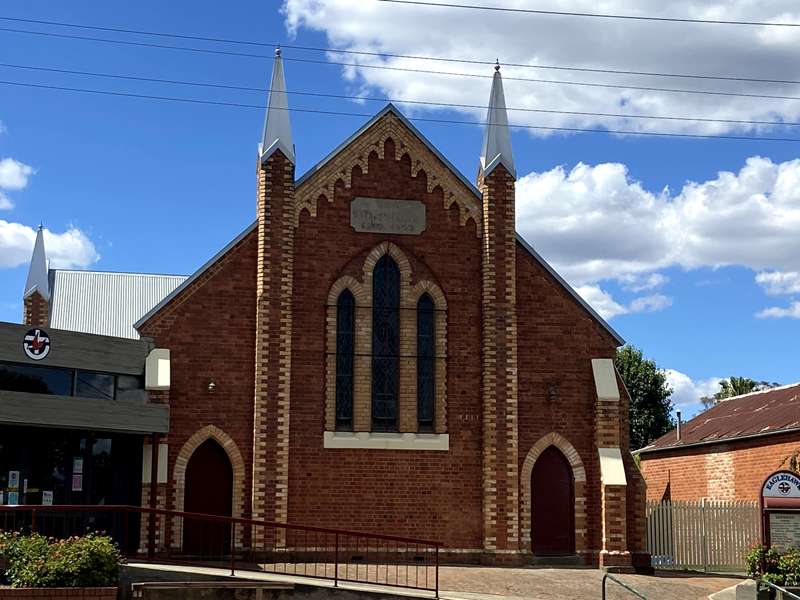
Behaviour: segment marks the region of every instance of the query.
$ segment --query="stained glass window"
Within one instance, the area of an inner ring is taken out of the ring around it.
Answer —
[[[434,432],[435,392],[435,306],[429,294],[423,294],[417,304],[417,408],[418,428],[419,432]]]
[[[354,337],[355,303],[353,295],[349,290],[344,290],[340,295],[337,302],[336,365],[336,430],[353,430],[353,386],[354,364]]]
[[[396,263],[389,255],[384,255],[376,264],[373,274],[372,399],[372,429],[378,431],[398,431],[399,357],[399,336],[400,273]]]

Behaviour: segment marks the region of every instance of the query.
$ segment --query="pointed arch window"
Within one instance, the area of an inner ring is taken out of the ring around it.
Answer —
[[[417,416],[419,432],[433,432],[435,428],[434,421],[435,403],[435,306],[430,294],[424,293],[417,303]]]
[[[399,364],[400,331],[399,322],[400,288],[400,274],[397,263],[386,253],[379,259],[374,268],[373,277],[372,404],[372,429],[376,431],[398,431]]]
[[[337,302],[336,357],[336,394],[335,405],[337,430],[353,430],[354,361],[354,348],[355,304],[354,296],[351,291],[346,289],[339,296]]]

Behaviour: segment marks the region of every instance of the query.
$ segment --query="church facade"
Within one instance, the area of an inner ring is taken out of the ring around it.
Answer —
[[[179,283],[133,324],[140,336],[171,352],[170,389],[150,392],[150,400],[169,407],[169,430],[156,444],[167,458],[154,495],[160,508],[195,511],[212,486],[221,497],[219,511],[241,517],[441,540],[449,560],[523,563],[535,556],[563,556],[605,566],[627,566],[644,563],[644,483],[628,447],[628,396],[613,366],[614,350],[624,342],[515,231],[515,171],[500,73],[495,73],[478,177],[474,184],[458,172],[393,105],[389,105],[306,174],[297,177],[281,57],[276,57],[269,105],[256,168],[256,221],[193,275]],[[51,305],[35,291],[25,296],[26,322],[46,326]],[[165,525],[159,542],[177,549],[185,542],[180,531]],[[193,471],[223,462],[222,475],[199,478]],[[144,483],[141,501],[150,502],[150,483]]]

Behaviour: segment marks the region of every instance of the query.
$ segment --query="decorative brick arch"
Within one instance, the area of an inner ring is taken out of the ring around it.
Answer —
[[[244,496],[245,464],[241,453],[233,439],[221,429],[213,425],[207,425],[197,431],[185,442],[177,456],[173,470],[173,493],[174,511],[183,512],[185,504],[185,485],[186,471],[190,458],[198,447],[207,440],[211,439],[217,442],[223,449],[229,458],[232,468],[233,479],[232,502],[232,517],[241,519],[244,508],[243,504]],[[177,518],[173,521],[172,534],[172,548],[180,548],[183,542],[182,527],[182,520]],[[242,540],[241,536],[237,530],[237,539]]]
[[[416,307],[420,297],[427,292],[433,300],[436,311],[436,354],[439,358],[437,364],[435,422],[435,433],[445,433],[447,429],[446,379],[447,327],[447,301],[442,289],[430,279],[422,279],[412,284],[413,268],[407,254],[396,244],[385,240],[372,248],[365,258],[361,270],[361,281],[349,275],[342,276],[332,284],[328,294],[326,321],[326,372],[325,423],[326,431],[335,431],[336,339],[336,307],[339,296],[344,289],[349,289],[354,296],[356,321],[355,342],[354,427],[355,431],[369,431],[371,427],[371,366],[373,269],[382,256],[389,255],[396,262],[400,275],[400,304],[403,309],[400,315],[401,353],[409,356],[416,355]],[[399,430],[406,432],[417,430],[416,363],[415,359],[400,362]]]
[[[574,522],[575,526],[575,551],[579,554],[587,550],[586,480],[586,472],[582,461],[577,451],[571,443],[561,435],[555,432],[551,432],[538,440],[529,451],[523,463],[520,478],[520,486],[522,490],[521,524],[522,541],[529,551],[533,552],[532,541],[532,524],[531,519],[532,499],[531,484],[533,467],[541,453],[550,446],[554,446],[560,450],[572,468],[574,480],[575,506]]]

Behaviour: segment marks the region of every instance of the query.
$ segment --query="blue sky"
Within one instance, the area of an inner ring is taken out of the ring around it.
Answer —
[[[738,375],[785,383],[798,380],[795,345],[800,333],[800,250],[793,226],[800,223],[800,197],[793,192],[800,177],[798,142],[671,139],[590,133],[557,135],[515,128],[513,142],[518,176],[518,228],[624,336],[670,372],[678,402],[691,415],[699,394],[713,391],[717,378]],[[106,270],[189,274],[254,220],[256,151],[264,111],[0,85],[0,320],[18,321],[33,230],[41,220],[52,234],[47,248],[57,264]],[[439,56],[673,72],[716,73],[800,79],[790,48],[798,46],[793,33],[653,25],[449,12],[363,2],[291,0],[282,12],[283,2],[196,2],[191,5],[143,0],[136,3],[42,2],[4,6],[4,16],[299,45],[391,51]],[[261,54],[265,59],[128,46],[0,31],[0,63],[266,88],[271,70],[271,48],[174,40],[1,21],[0,27],[121,39]],[[512,81],[514,76],[543,76],[538,71],[504,68],[508,106],[740,119],[799,120],[800,102],[600,90]],[[379,60],[284,49],[289,90],[482,105],[488,100],[490,80],[366,69]],[[0,80],[263,105],[266,94],[32,71],[0,66]],[[511,123],[687,133],[800,137],[800,128],[593,118],[511,112]],[[359,117],[335,117],[297,112],[291,114],[300,175],[366,121]],[[418,127],[470,179],[476,171],[482,132],[478,126],[419,122]],[[551,78],[771,93],[771,84],[721,83],[560,73],[544,73]],[[290,96],[292,108],[375,113],[382,103]],[[403,106],[409,116],[475,121],[483,118],[481,109],[451,109]],[[491,66],[427,63],[392,64],[491,75]],[[294,62],[291,58],[358,61],[354,68]],[[786,2],[764,3],[760,17],[787,13]],[[679,4],[691,14],[705,14],[710,5],[686,1]],[[641,13],[669,10],[655,2],[644,2]],[[800,96],[798,86],[782,86],[779,93]],[[749,17],[744,2],[731,15]]]

